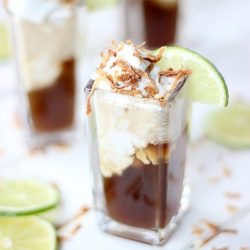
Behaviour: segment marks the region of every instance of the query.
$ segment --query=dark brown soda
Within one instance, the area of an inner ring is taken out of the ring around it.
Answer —
[[[146,43],[149,48],[157,48],[164,45],[171,44],[175,43],[176,37],[176,33],[178,13],[178,3],[174,4],[164,5],[154,0],[143,0],[143,4],[145,31],[145,38]]]
[[[28,99],[30,107],[31,119],[35,130],[41,132],[51,132],[71,127],[73,125],[74,117],[75,95],[75,59],[69,59],[71,60],[64,61],[61,66],[62,68],[61,74],[59,76],[51,86],[31,91],[28,94]]]
[[[114,175],[108,178],[104,178],[104,188],[106,199],[107,211],[109,216],[116,221],[127,225],[146,229],[163,228],[167,225],[171,218],[176,215],[179,209],[183,186],[186,146],[186,134],[180,137],[174,145],[168,144],[154,145],[154,150],[157,154],[159,165],[147,164],[143,164],[140,160],[135,159],[133,164],[123,171],[122,175]],[[170,156],[168,161],[163,160],[168,152]]]

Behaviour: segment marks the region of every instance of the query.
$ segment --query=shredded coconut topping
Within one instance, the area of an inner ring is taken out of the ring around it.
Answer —
[[[175,90],[179,91],[183,86],[187,76],[191,74],[191,70],[174,70],[170,68],[165,70],[161,70],[156,63],[160,61],[163,55],[164,48],[160,48],[157,55],[155,55],[144,49],[142,45],[135,46],[130,40],[126,42],[117,43],[113,42],[111,49],[101,53],[102,59],[101,63],[94,74],[91,79],[93,84],[87,100],[87,114],[91,114],[91,108],[90,101],[95,89],[103,89],[126,95],[142,97],[143,98],[149,98],[158,100],[162,105],[166,105],[167,101],[173,94]]]

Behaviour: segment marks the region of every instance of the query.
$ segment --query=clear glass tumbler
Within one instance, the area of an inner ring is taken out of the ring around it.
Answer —
[[[120,236],[151,244],[159,245],[164,243],[175,227],[178,220],[188,206],[188,198],[185,191],[184,182],[188,124],[188,101],[180,96],[163,106],[156,100],[124,95],[103,90],[95,90],[92,100],[92,112],[88,119],[88,126],[90,163],[93,174],[93,189],[96,208],[98,212],[100,227],[105,231]],[[90,88],[89,84],[84,91],[88,95]]]
[[[6,5],[12,19],[18,73],[21,87],[22,105],[23,116],[26,127],[28,141],[34,146],[47,143],[61,141],[71,138],[76,125],[76,96],[77,79],[76,75],[77,61],[78,56],[76,43],[78,34],[78,17],[82,14],[76,1],[41,0],[37,1],[27,0],[23,1],[9,0]]]
[[[126,19],[126,33],[127,38],[137,42],[138,44],[145,40],[147,48],[157,48],[164,45],[168,44],[172,44],[176,43],[177,30],[178,26],[179,0],[124,0],[125,7]]]

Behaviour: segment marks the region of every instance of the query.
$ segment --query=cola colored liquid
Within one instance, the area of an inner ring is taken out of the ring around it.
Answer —
[[[167,44],[171,44],[175,43],[176,35],[176,31],[178,12],[178,4],[165,5],[154,0],[143,0],[143,6],[145,30],[145,38],[146,43],[149,48],[156,48]]]
[[[28,92],[28,99],[29,103],[32,122],[35,130],[42,132],[51,132],[59,130],[68,128],[72,126],[74,121],[75,90],[75,59],[69,59],[71,60],[64,61],[61,66],[62,68],[61,74],[59,76],[51,86]]]
[[[108,178],[104,178],[104,188],[106,199],[107,210],[110,217],[118,222],[131,226],[148,229],[159,228],[164,228],[168,223],[172,217],[178,213],[183,187],[184,170],[186,147],[186,131],[177,141],[175,145],[166,144],[160,145],[155,145],[154,151],[158,151],[158,165],[144,164],[139,160],[135,159],[133,164],[126,169],[124,171],[121,175],[114,175]],[[168,162],[163,160],[165,156],[163,155],[171,153]]]

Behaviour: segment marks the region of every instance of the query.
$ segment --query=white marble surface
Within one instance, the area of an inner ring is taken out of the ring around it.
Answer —
[[[195,104],[193,113],[192,140],[189,150],[188,167],[188,176],[192,187],[191,208],[182,221],[176,232],[161,249],[172,250],[192,249],[191,244],[198,244],[199,240],[207,237],[213,232],[206,225],[205,220],[225,226],[231,229],[236,229],[238,233],[221,233],[201,249],[209,249],[227,247],[231,249],[250,249],[249,227],[250,223],[250,198],[249,194],[250,184],[249,180],[250,172],[250,150],[235,151],[221,147],[208,140],[203,138],[202,119],[211,108],[204,105]],[[84,125],[77,141],[69,147],[56,145],[49,147],[45,150],[33,152],[24,144],[22,125],[20,121],[14,66],[10,60],[9,62],[0,62],[0,178],[7,177],[33,177],[53,182],[59,186],[62,194],[62,201],[60,213],[57,219],[58,222],[64,222],[78,211],[81,206],[92,206],[92,199],[90,177],[87,153],[86,138],[84,131]],[[248,73],[250,66],[250,31],[249,20],[250,2],[241,0],[236,2],[232,0],[183,0],[184,5],[181,30],[181,44],[201,52],[213,61],[223,73],[229,85],[230,95],[232,99],[242,98],[247,100],[250,96]],[[82,227],[74,237],[69,239],[62,244],[62,250],[81,250],[86,248],[95,250],[108,249],[154,249],[154,247],[108,235],[99,231],[95,222],[94,212],[90,211],[81,220]],[[110,20],[105,17],[106,13],[95,13],[87,20],[97,28],[100,20],[107,26]],[[94,63],[97,59],[94,55],[94,48],[88,50],[86,64],[85,77],[94,67]],[[103,44],[107,45],[108,37],[106,33],[104,41],[96,40],[95,48],[101,49]],[[100,38],[106,29],[98,29],[98,37]],[[118,38],[122,35],[117,33],[114,26],[114,38]],[[244,214],[231,221],[235,214],[242,213]],[[94,39],[95,33],[89,39]],[[229,221],[229,225],[224,223]]]

